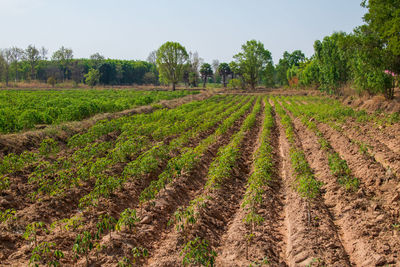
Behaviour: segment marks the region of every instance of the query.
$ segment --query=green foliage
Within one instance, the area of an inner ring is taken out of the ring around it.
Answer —
[[[368,25],[371,30],[378,34],[380,38],[384,41],[390,51],[396,56],[400,56],[400,36],[399,38],[400,30],[400,4],[398,1],[376,0],[363,0],[362,5],[368,9],[368,12],[364,16],[364,20]]]
[[[29,263],[31,267],[32,266],[39,267],[40,264],[46,264],[47,266],[51,266],[55,267],[60,266],[60,264],[59,260],[64,257],[64,255],[62,251],[54,249],[56,243],[42,242],[35,246],[34,248],[31,255]]]
[[[215,258],[217,255],[215,251],[210,247],[207,240],[203,240],[198,237],[194,238],[196,239],[190,241],[186,243],[180,254],[184,256],[182,263],[184,266],[189,265],[214,266],[215,264]]]
[[[135,210],[128,208],[122,212],[115,226],[115,228],[117,231],[121,231],[122,227],[123,226],[128,227],[130,231],[131,231],[136,228],[136,224],[140,221],[140,219],[137,215]]]
[[[5,226],[8,229],[10,229],[10,225],[11,227],[17,219],[16,212],[15,210],[11,208],[4,211],[0,211],[0,224]]]
[[[160,73],[160,81],[167,84],[172,83],[174,91],[177,83],[181,80],[183,73],[184,65],[188,59],[188,54],[185,48],[180,44],[176,42],[166,42],[158,49],[157,54],[157,61],[156,59],[158,69]]]
[[[328,158],[329,162],[329,166],[332,173],[334,175],[338,178],[338,182],[342,185],[348,190],[354,191],[358,189],[359,184],[359,180],[356,178],[352,176],[351,171],[348,166],[346,161],[340,158],[339,154],[335,153],[331,153]]]
[[[349,70],[348,57],[346,57],[346,51],[342,49],[342,47],[346,41],[347,35],[348,34],[341,32],[335,33],[330,36],[325,37],[322,42],[318,40],[314,43],[315,59],[319,69],[319,81],[321,89],[329,93],[336,93],[339,87],[344,84],[349,80],[350,73]]]
[[[40,154],[46,156],[47,156],[58,153],[59,151],[59,147],[58,142],[51,138],[45,138],[40,145],[39,150]]]
[[[78,258],[82,255],[84,255],[86,259],[86,267],[87,265],[88,267],[89,263],[88,255],[90,252],[94,247],[92,233],[86,231],[81,234],[78,234],[76,238],[72,249],[74,253],[76,258]]]
[[[90,69],[88,73],[84,75],[85,79],[85,83],[92,87],[96,85],[100,82],[100,71],[97,69]]]
[[[203,63],[200,69],[200,73],[202,77],[203,81],[203,86],[205,89],[206,85],[207,79],[213,75],[213,71],[210,64],[206,63]]]
[[[265,73],[267,65],[272,63],[271,53],[265,49],[263,44],[255,40],[251,40],[246,42],[246,44],[242,45],[242,51],[234,56],[241,75],[245,82],[254,90],[260,79]]]
[[[170,92],[154,91],[140,91],[125,89],[127,90],[73,90],[51,91],[30,91],[18,90],[0,91],[0,133],[10,133],[33,128],[38,124],[55,124],[67,121],[81,120],[99,113],[120,111],[138,106],[146,105],[157,102],[164,99],[172,99],[191,94],[196,94],[199,92],[187,91]]]
[[[111,216],[107,214],[106,214],[99,216],[98,222],[96,225],[97,229],[96,238],[99,239],[104,232],[108,231],[111,239],[111,233],[115,230],[117,222],[117,220]]]
[[[50,76],[47,80],[47,84],[51,85],[54,89],[55,85],[57,82],[56,78],[54,76]]]
[[[242,84],[240,80],[238,79],[231,79],[228,84],[229,85],[227,85],[229,89],[236,90],[240,89],[241,88],[241,84]]]
[[[36,247],[38,246],[37,241],[37,235],[38,231],[42,231],[47,232],[47,228],[45,224],[42,222],[35,222],[26,226],[25,231],[23,235],[23,238],[31,242],[34,242],[34,246]]]
[[[226,88],[227,84],[226,83],[227,76],[231,74],[232,72],[228,63],[220,63],[217,70],[219,74],[222,78],[222,80],[224,88]]]

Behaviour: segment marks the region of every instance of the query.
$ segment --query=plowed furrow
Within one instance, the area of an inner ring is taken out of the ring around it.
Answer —
[[[396,179],[393,179],[381,165],[371,159],[367,159],[359,153],[358,147],[350,141],[347,137],[324,124],[318,123],[317,125],[319,129],[330,143],[334,150],[339,153],[342,158],[346,160],[354,175],[366,186],[357,193],[364,194],[370,198],[373,198],[377,206],[376,209],[381,209],[385,210],[388,216],[392,217],[394,225],[400,210],[400,204],[398,200],[400,197],[400,185]]]
[[[287,242],[286,254],[289,266],[304,266],[311,264],[333,266],[349,266],[348,257],[340,241],[338,233],[336,228],[330,217],[329,212],[325,206],[321,204],[321,199],[317,199],[309,204],[294,191],[293,186],[295,179],[291,167],[289,152],[289,144],[285,136],[286,135],[278,117],[278,124],[280,131],[279,140],[280,144],[281,168],[281,176],[284,184],[285,200],[285,221],[287,232]],[[311,221],[308,221],[308,212],[310,212]]]
[[[240,209],[240,201],[244,192],[246,180],[251,170],[252,157],[257,141],[260,126],[260,114],[255,128],[247,133],[243,141],[240,155],[233,170],[232,177],[228,178],[214,194],[208,199],[199,219],[190,231],[190,236],[197,236],[209,241],[211,246],[216,250],[218,254],[222,253],[219,248],[222,243],[222,237],[234,222],[236,212]],[[156,249],[154,253],[148,262],[148,266],[177,266],[181,265],[181,259],[180,252],[185,242],[184,237],[174,229],[170,229],[163,237],[163,239]],[[203,194],[205,190],[201,189],[196,194],[189,196],[182,204],[187,205],[190,199]],[[207,173],[202,173],[202,178],[204,182],[207,177]],[[218,266],[230,266],[232,265],[218,264]]]
[[[380,265],[384,263],[390,264],[394,263],[393,257],[397,252],[391,250],[390,247],[399,247],[399,242],[392,238],[391,233],[387,227],[390,226],[390,221],[385,220],[385,215],[378,210],[374,211],[374,204],[364,197],[356,194],[346,192],[345,189],[336,182],[336,178],[330,173],[327,156],[318,143],[318,138],[298,120],[295,120],[295,125],[310,165],[316,172],[317,175],[324,183],[325,194],[324,192],[323,200],[332,215],[333,222],[337,225],[342,243],[348,254],[352,265],[361,266],[371,266]],[[386,251],[381,248],[381,244],[390,244]],[[392,256],[387,258],[387,253]],[[361,188],[365,185],[361,183]]]

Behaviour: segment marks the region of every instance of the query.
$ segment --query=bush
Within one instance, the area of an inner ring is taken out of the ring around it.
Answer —
[[[240,88],[242,83],[241,82],[239,79],[231,79],[228,84],[228,88],[233,90],[237,89],[236,90]]]

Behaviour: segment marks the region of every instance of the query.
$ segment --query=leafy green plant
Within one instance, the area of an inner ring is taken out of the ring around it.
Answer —
[[[51,266],[55,267],[60,266],[60,264],[59,260],[64,257],[64,255],[62,251],[55,249],[54,250],[55,244],[56,243],[42,242],[35,246],[34,248],[31,255],[29,263],[35,267],[39,267],[39,264],[46,264],[47,266]]]
[[[136,229],[136,225],[140,220],[136,213],[136,210],[128,208],[127,209],[123,211],[120,215],[120,217],[117,222],[115,226],[115,228],[117,231],[121,231],[123,225],[124,226],[129,228],[129,231],[135,230]]]
[[[0,211],[0,224],[5,225],[8,230],[12,224],[17,220],[16,212],[15,209],[8,209],[4,211]]]
[[[42,222],[35,222],[26,226],[25,231],[23,235],[23,238],[31,242],[33,242],[35,247],[39,246],[38,245],[37,241],[37,237],[38,231],[42,231],[47,232],[47,230],[46,225]]]
[[[344,186],[347,190],[354,191],[358,189],[359,185],[359,180],[355,177],[352,176],[351,171],[348,166],[346,161],[340,158],[339,154],[335,152],[330,154],[328,158],[330,170],[331,170],[332,174],[336,176],[338,180],[339,184],[344,185]]]
[[[112,238],[111,234],[114,230],[117,223],[117,220],[111,216],[107,214],[103,214],[105,215],[101,215],[96,226],[97,226],[97,229],[96,238],[99,239],[101,235],[102,234],[106,231],[108,231],[110,236],[110,240]]]
[[[39,150],[40,154],[46,156],[47,156],[58,153],[59,151],[59,149],[58,142],[51,138],[46,138],[48,139],[44,139],[40,145]]]
[[[10,182],[8,177],[4,175],[3,175],[1,176],[0,177],[0,192],[1,192],[8,189],[10,185]]]
[[[90,252],[94,247],[93,238],[92,234],[86,231],[81,234],[78,234],[76,238],[72,249],[75,254],[75,258],[77,258],[77,259],[82,255],[84,255],[86,260],[86,266],[89,266],[89,258],[88,256]]]
[[[214,266],[215,262],[215,258],[217,255],[215,251],[211,248],[207,240],[201,239],[197,237],[187,243],[186,243],[180,254],[183,258],[182,263],[184,266],[189,265],[213,266]]]
[[[145,258],[149,256],[149,253],[147,249],[142,247],[134,247],[132,250],[132,263],[135,264],[141,259]]]

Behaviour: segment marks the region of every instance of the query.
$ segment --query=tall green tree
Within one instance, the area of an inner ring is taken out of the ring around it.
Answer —
[[[255,89],[267,65],[272,62],[272,58],[270,52],[264,48],[264,45],[260,42],[255,40],[251,40],[246,42],[246,44],[242,45],[242,52],[238,53],[234,57],[240,69],[244,82],[249,85],[251,89]]]
[[[11,56],[11,62],[14,68],[15,74],[14,78],[16,83],[18,81],[18,77],[19,65],[20,62],[23,58],[24,54],[24,50],[15,46],[10,48]]]
[[[213,71],[210,64],[206,63],[205,63],[201,65],[200,71],[203,81],[203,88],[206,88],[207,79],[213,75]]]
[[[40,52],[34,45],[29,45],[26,49],[25,48],[24,59],[29,62],[31,74],[31,78],[33,81],[36,77],[36,70],[35,68],[41,58],[40,53]]]
[[[65,48],[63,45],[61,48],[53,53],[52,60],[58,63],[63,80],[64,81],[68,75],[68,74],[70,70],[70,65],[72,61],[73,57],[73,53],[72,49]]]
[[[3,59],[4,76],[6,83],[7,88],[9,84],[10,74],[10,68],[12,61],[12,52],[10,48],[7,48],[0,51],[1,54]]]
[[[183,74],[184,66],[188,59],[188,54],[186,50],[182,45],[177,42],[166,42],[158,49],[157,54],[157,61],[156,59],[158,69],[160,74],[160,81],[164,83],[172,83],[172,90],[175,91],[176,85],[181,79]]]
[[[97,69],[91,68],[88,73],[84,75],[85,79],[85,83],[92,87],[98,84],[100,80],[100,71]]]
[[[220,76],[222,77],[223,87],[226,88],[227,84],[227,76],[231,74],[231,69],[228,63],[220,63],[217,70]]]
[[[343,32],[338,32],[326,37],[321,41],[317,40],[314,44],[315,58],[319,68],[319,81],[321,88],[329,93],[337,93],[338,88],[346,83],[350,79],[349,62],[345,49],[343,49],[343,44],[347,43],[347,34]]]
[[[279,60],[279,62],[276,67],[276,75],[277,83],[280,85],[288,85],[287,73],[289,69],[293,67],[294,66],[299,67],[300,63],[305,61],[305,56],[300,50],[296,50],[291,53],[290,53],[286,51],[283,53],[283,57]]]

